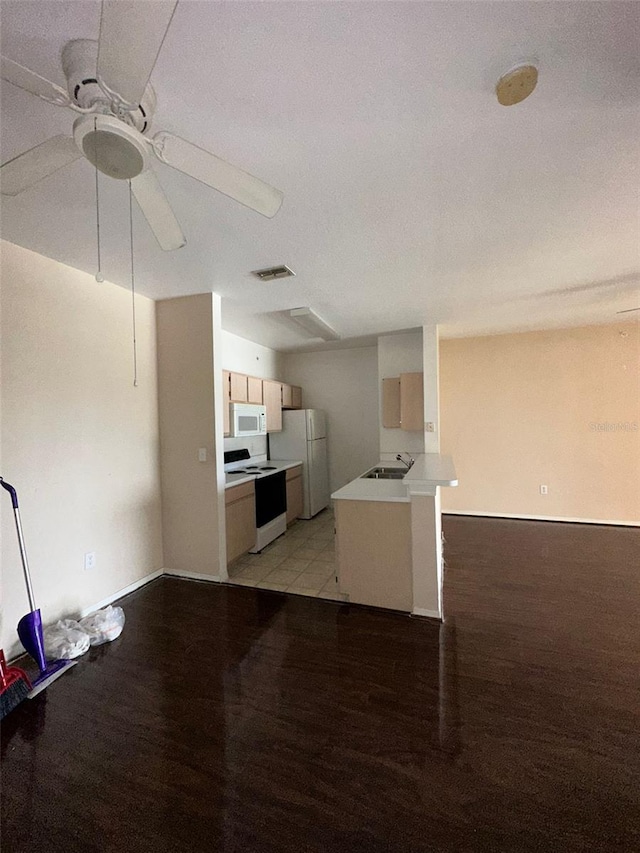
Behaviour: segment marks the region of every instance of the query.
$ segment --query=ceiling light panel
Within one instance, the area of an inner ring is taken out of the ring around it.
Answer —
[[[313,310],[308,307],[302,307],[290,310],[289,315],[293,320],[313,337],[317,337],[326,341],[339,340],[340,336],[337,332],[320,318]]]

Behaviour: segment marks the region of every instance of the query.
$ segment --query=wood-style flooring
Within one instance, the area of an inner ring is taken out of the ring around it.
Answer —
[[[640,851],[640,529],[446,517],[446,623],[442,624],[390,612],[246,587],[219,586],[163,577],[123,600],[127,621],[120,640],[96,649],[36,699],[23,703],[2,726],[2,853],[189,853],[205,851],[228,853],[422,853],[427,851],[600,852]]]

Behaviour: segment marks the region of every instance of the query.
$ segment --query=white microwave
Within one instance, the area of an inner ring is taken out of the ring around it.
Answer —
[[[265,406],[239,403],[230,403],[230,435],[233,437],[239,437],[261,435],[266,435],[266,410]]]

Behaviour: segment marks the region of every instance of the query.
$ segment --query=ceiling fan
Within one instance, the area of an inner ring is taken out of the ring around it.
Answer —
[[[131,189],[162,249],[171,250],[185,245],[186,240],[152,167],[153,157],[217,190],[267,217],[273,217],[282,205],[283,194],[266,183],[211,153],[167,131],[160,131],[152,137],[147,136],[156,105],[156,97],[149,80],[177,5],[177,0],[156,0],[152,3],[135,0],[102,0],[99,42],[83,39],[68,42],[62,52],[62,67],[67,81],[68,91],[18,63],[2,56],[1,75],[4,80],[53,104],[70,108],[80,114],[73,124],[73,136],[58,135],[4,163],[0,169],[0,192],[14,196],[83,156],[101,172],[113,178],[131,181]]]

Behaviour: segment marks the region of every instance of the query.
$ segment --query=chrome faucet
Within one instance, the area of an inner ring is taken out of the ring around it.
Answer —
[[[415,461],[413,457],[411,457],[408,453],[406,454],[409,458],[408,463],[403,457],[400,453],[396,455],[396,460],[401,462],[406,466],[409,471],[413,465]]]

